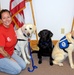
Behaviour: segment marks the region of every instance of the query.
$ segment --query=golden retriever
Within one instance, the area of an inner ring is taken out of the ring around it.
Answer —
[[[36,26],[35,25],[29,24],[24,24],[24,25],[17,30],[16,29],[16,34],[18,42],[17,43],[15,47],[15,53],[19,55],[20,57],[22,54],[23,59],[25,60],[26,64],[30,64],[30,63],[27,58],[28,56],[29,60],[31,58],[28,51],[28,38],[29,40],[34,32],[35,34]]]
[[[54,60],[53,60],[53,64],[59,65],[59,66],[63,66],[63,63],[62,63],[64,59],[68,56],[69,59],[70,66],[72,69],[74,69],[73,59],[72,59],[72,53],[74,51],[74,31],[67,33],[63,38],[57,42],[57,44],[55,45],[54,49],[53,48],[52,57]],[[60,44],[62,42],[63,49],[62,47],[60,47]],[[66,43],[64,41],[66,41]],[[66,45],[67,42],[67,45]],[[63,42],[62,41],[63,41]]]

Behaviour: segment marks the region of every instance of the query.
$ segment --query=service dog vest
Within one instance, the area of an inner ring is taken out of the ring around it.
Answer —
[[[70,45],[71,43],[70,44],[66,38],[66,36],[65,36],[60,40],[59,45],[60,49],[62,49],[66,52],[68,51],[64,50],[69,47],[69,43]]]
[[[66,36],[65,36],[60,40],[59,45],[59,46],[61,49],[65,49],[68,48],[69,44],[67,38],[66,40]]]

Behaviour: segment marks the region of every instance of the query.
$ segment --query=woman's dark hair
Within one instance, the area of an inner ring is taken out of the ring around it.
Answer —
[[[2,17],[2,13],[7,12],[11,15],[10,11],[6,9],[2,9],[0,12],[0,20]]]

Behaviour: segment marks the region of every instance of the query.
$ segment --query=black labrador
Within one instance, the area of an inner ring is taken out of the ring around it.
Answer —
[[[53,34],[50,30],[44,29],[42,30],[38,33],[38,35],[40,38],[39,37],[38,48],[39,46],[38,57],[39,61],[38,62],[40,65],[42,62],[42,56],[49,56],[50,64],[51,65],[53,65],[52,59],[53,61],[52,57],[52,53],[54,45],[53,45],[51,37],[53,36]]]

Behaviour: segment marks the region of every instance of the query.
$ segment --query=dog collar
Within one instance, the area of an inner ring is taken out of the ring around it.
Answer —
[[[44,45],[46,45],[51,41],[49,40],[45,41],[42,41],[43,46]]]

